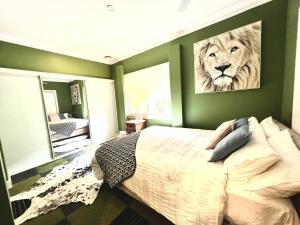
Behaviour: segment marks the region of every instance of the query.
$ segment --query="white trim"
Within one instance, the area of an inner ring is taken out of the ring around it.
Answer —
[[[104,60],[106,59],[100,60],[102,58],[98,56],[88,56],[85,54],[78,54],[78,52],[65,51],[61,49],[57,48],[50,48],[40,44],[33,43],[32,41],[28,41],[24,40],[12,35],[0,33],[0,40],[21,45],[55,53],[82,59],[106,64],[111,65],[118,62],[158,46],[162,44],[166,43],[191,33],[195,31],[206,27],[224,20],[234,16],[242,13],[248,10],[264,4],[272,0],[258,0],[254,2],[249,0],[248,6],[244,6],[245,2],[241,1],[233,5],[229,5],[221,10],[225,10],[229,11],[222,16],[218,16],[219,14],[213,11],[213,14],[208,22],[201,22],[197,25],[192,28],[183,31],[178,33],[171,37],[164,38],[150,43],[143,43],[139,46],[138,46],[136,51],[131,52],[123,57],[115,58],[113,57],[110,61]],[[230,10],[230,8],[234,8],[237,10]]]
[[[55,101],[56,113],[57,113],[61,112],[59,110],[58,101],[57,94],[56,90],[45,90],[44,88],[43,93],[44,102],[45,101],[45,97],[44,93],[46,92],[54,94]],[[49,112],[47,110],[47,106],[46,108],[47,103],[45,102],[45,108],[47,115],[49,115]]]
[[[41,93],[42,97],[42,101],[44,110],[45,123],[46,121],[48,131],[49,143],[51,150],[51,156],[52,160],[51,160],[52,162],[54,158],[55,159],[53,148],[53,146],[51,138],[51,132],[49,123],[48,114],[46,110],[46,106],[45,99],[43,93],[44,89],[43,84],[43,82],[40,76],[39,75],[40,85]]]
[[[22,76],[41,76],[41,79],[46,78],[55,78],[63,80],[77,80],[96,79],[100,79],[107,82],[111,82],[114,80],[110,79],[100,78],[95,77],[81,76],[70,74],[52,73],[35,71],[25,70],[14,69],[6,68],[1,68],[0,66],[0,76],[3,75]]]
[[[11,179],[11,176],[9,176],[9,178],[6,182],[7,189],[11,189],[13,187]]]
[[[300,16],[298,19],[297,44],[296,49],[295,72],[294,84],[293,99],[292,118],[292,129],[300,133],[300,108],[299,104],[300,98]],[[300,14],[300,7],[298,10]]]

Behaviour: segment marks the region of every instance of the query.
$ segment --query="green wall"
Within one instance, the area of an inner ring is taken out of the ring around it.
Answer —
[[[284,80],[283,91],[282,110],[281,121],[290,126],[291,124],[292,113],[293,103],[294,78],[295,72],[295,64],[296,52],[297,38],[298,16],[299,0],[289,0],[287,10],[287,21],[286,38],[285,61]]]
[[[68,113],[72,114],[73,113],[71,97],[70,92],[70,85],[69,83],[59,82],[48,82],[48,81],[43,84],[44,91],[45,90],[56,90],[58,104],[60,113]]]
[[[104,78],[111,78],[110,65],[100,63],[82,59],[59,54],[23,46],[6,42],[0,41],[0,67],[26,70],[46,72],[68,74]]]
[[[285,46],[287,23],[286,17],[287,13],[287,2],[284,0],[275,0],[245,12],[182,37],[154,48],[113,65],[113,76],[115,79],[119,90],[116,90],[116,95],[120,98],[117,102],[119,111],[119,124],[123,124],[124,116],[122,113],[124,105],[121,93],[122,88],[120,82],[120,78],[116,79],[117,66],[122,66],[125,74],[131,72],[155,65],[172,60],[172,51],[170,51],[171,46],[178,44],[180,45],[181,80],[182,98],[183,126],[208,129],[214,129],[222,121],[245,116],[256,116],[259,120],[271,115],[277,119],[281,119],[283,89],[285,58]],[[262,20],[262,44],[261,85],[260,89],[230,92],[203,94],[194,94],[194,87],[193,43],[254,22]]]

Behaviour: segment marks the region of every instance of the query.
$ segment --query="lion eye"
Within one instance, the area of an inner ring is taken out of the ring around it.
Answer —
[[[239,49],[239,48],[235,46],[236,47],[231,48],[231,52],[233,52]]]
[[[215,53],[210,53],[209,56],[211,57],[215,57],[216,56]]]

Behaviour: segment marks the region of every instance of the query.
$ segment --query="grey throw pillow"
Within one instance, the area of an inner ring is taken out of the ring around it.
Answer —
[[[237,129],[242,126],[247,125],[248,125],[249,122],[248,121],[249,118],[247,117],[243,118],[241,118],[235,121],[234,126],[234,130]]]
[[[225,159],[230,155],[248,142],[250,137],[249,126],[250,125],[245,125],[238,128],[229,134],[220,141],[216,146],[213,151],[213,154],[209,162],[214,162]]]

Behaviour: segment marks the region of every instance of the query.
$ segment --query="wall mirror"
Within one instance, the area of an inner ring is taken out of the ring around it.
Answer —
[[[41,77],[44,104],[49,130],[49,134],[51,142],[53,155],[53,158],[62,157],[80,150],[85,147],[90,146],[92,143],[90,138],[89,117],[87,102],[86,88],[84,80],[64,79],[49,77]]]

